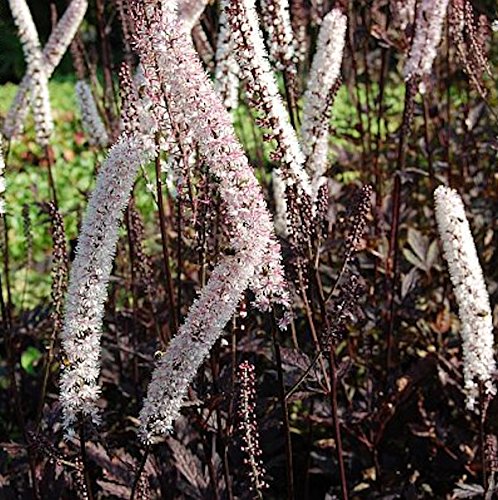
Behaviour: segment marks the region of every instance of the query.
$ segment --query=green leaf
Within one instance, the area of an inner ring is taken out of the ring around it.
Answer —
[[[28,374],[32,375],[36,375],[36,368],[38,361],[42,358],[42,354],[36,347],[30,346],[22,353],[21,358],[21,366]]]

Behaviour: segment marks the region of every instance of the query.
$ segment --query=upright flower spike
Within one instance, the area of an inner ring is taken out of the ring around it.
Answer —
[[[272,59],[276,64],[277,69],[281,70],[285,70],[292,75],[296,75],[296,51],[294,35],[293,35],[289,9],[289,4],[288,0],[261,0],[262,17],[265,29],[268,33],[269,45],[269,52]]]
[[[185,31],[174,12],[174,2],[164,2],[160,12],[153,7],[155,3],[151,0],[137,6],[146,10],[148,17],[147,23],[139,11],[137,18],[137,48],[143,66],[156,63],[155,71],[144,66],[145,77],[156,75],[162,84],[158,87],[166,90],[166,97],[171,123],[191,137],[213,176],[218,180],[220,196],[226,204],[233,254],[225,256],[213,271],[208,282],[192,306],[184,323],[155,368],[140,415],[140,436],[144,442],[151,443],[161,440],[171,430],[174,420],[178,417],[189,386],[212,346],[221,335],[224,327],[236,310],[244,291],[249,287],[255,292],[257,305],[263,309],[268,309],[272,303],[280,303],[287,307],[289,300],[282,269],[279,244],[275,240],[271,218],[266,206],[263,194],[233,129],[230,117],[208,79]]]
[[[54,70],[61,60],[76,32],[86,12],[88,5],[88,0],[73,0],[67,8],[62,17],[52,32],[43,50],[43,63],[47,80],[51,76]],[[17,90],[17,93],[6,117],[3,130],[4,134],[7,138],[11,139],[18,135],[22,132],[23,127],[28,111],[28,105],[29,92],[31,88],[31,76],[28,71],[23,78]]]
[[[17,27],[27,65],[27,73],[30,77],[31,85],[31,104],[33,111],[37,141],[42,146],[48,146],[50,136],[53,130],[53,125],[48,88],[48,81],[37,31],[27,4],[25,0],[8,0],[14,21]]]
[[[133,132],[124,132],[110,151],[107,158],[100,168],[95,189],[91,195],[80,232],[74,261],[71,269],[63,328],[61,335],[65,361],[60,383],[60,395],[63,411],[63,426],[69,436],[73,431],[74,425],[79,415],[91,418],[97,424],[99,420],[97,405],[100,389],[98,382],[101,352],[100,343],[105,300],[107,299],[107,289],[118,238],[118,229],[139,167],[155,156],[154,135],[154,128],[149,126],[145,130],[141,124],[149,123],[137,117],[137,126]],[[134,106],[134,109],[141,110],[141,106]]]
[[[311,178],[315,192],[317,191],[320,177],[326,172],[327,163],[330,111],[331,105],[340,81],[340,75],[347,25],[347,17],[338,9],[333,9],[324,17],[319,33],[316,52],[313,59],[308,81],[307,89],[304,95],[304,104],[302,124],[301,128],[303,149],[307,159],[306,167]]]
[[[417,5],[416,9],[417,13],[416,16],[415,31],[408,58],[405,65],[404,72],[405,80],[421,78],[425,75],[430,74],[434,60],[437,54],[437,49],[441,40],[444,21],[448,4],[448,0],[421,0]]]
[[[280,95],[276,80],[268,59],[255,7],[254,0],[242,0],[235,2],[230,2],[227,11],[229,24],[235,40],[237,60],[241,69],[242,77],[246,80],[248,93],[252,96],[252,104],[263,113],[263,120],[267,121],[270,137],[277,141],[277,157],[281,164],[282,175],[287,185],[297,186],[305,194],[311,197],[311,187],[308,176],[304,168],[305,159],[296,134],[290,123],[289,117]]]
[[[76,84],[76,92],[81,113],[81,117],[84,129],[87,134],[90,144],[105,147],[109,145],[109,138],[103,122],[100,115],[91,89],[88,83],[83,80],[79,80]]]
[[[492,378],[496,369],[493,347],[493,325],[488,293],[462,199],[455,190],[440,185],[434,192],[436,220],[445,258],[448,264],[451,280],[458,305],[463,345],[463,363],[465,390],[467,394],[467,407],[472,410],[479,395],[479,382],[487,395],[492,395],[497,392]]]

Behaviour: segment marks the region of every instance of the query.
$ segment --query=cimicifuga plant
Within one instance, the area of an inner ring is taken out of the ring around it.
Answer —
[[[486,395],[493,395],[497,391],[493,379],[496,368],[493,349],[493,326],[489,297],[472,235],[462,199],[456,191],[441,185],[434,192],[436,220],[445,258],[448,264],[452,284],[458,306],[461,325],[460,330],[463,343],[463,364],[465,389],[467,396],[467,407],[472,410],[479,396],[479,385]]]
[[[442,37],[442,32],[448,4],[448,0],[422,0],[417,3],[416,12],[415,30],[408,58],[405,65],[404,72],[405,80],[420,79],[424,76],[431,73],[433,63],[437,53],[437,49]]]
[[[284,278],[279,245],[275,239],[271,217],[266,205],[262,191],[244,152],[236,137],[229,115],[204,71],[190,39],[176,13],[176,2],[162,2],[162,10],[156,9],[156,2],[150,0],[137,5],[136,27],[137,33],[136,47],[144,67],[145,78],[156,77],[158,82],[149,82],[148,88],[166,94],[152,97],[158,101],[166,98],[170,119],[174,126],[189,135],[198,148],[201,157],[218,183],[219,194],[226,206],[226,219],[230,228],[230,245],[233,254],[225,256],[212,272],[208,282],[191,307],[183,324],[155,368],[140,417],[140,437],[146,444],[160,441],[172,428],[173,422],[178,416],[189,387],[202,363],[234,313],[246,289],[250,288],[254,291],[257,305],[265,311],[278,302],[288,308],[288,294]]]
[[[27,66],[27,73],[30,78],[30,90],[31,94],[30,99],[34,117],[37,141],[42,146],[48,146],[50,136],[53,130],[53,122],[48,89],[48,80],[40,44],[37,31],[28,6],[25,0],[8,0],[14,21],[17,27]]]
[[[347,27],[347,17],[338,9],[334,9],[324,17],[320,28],[316,50],[308,79],[308,83],[304,98],[304,105],[301,131],[303,149],[307,158],[306,167],[311,178],[315,191],[318,186],[320,177],[324,174],[327,168],[327,162],[329,131],[329,124],[331,113],[331,106],[340,81],[340,74]]]
[[[125,130],[110,150],[99,171],[95,188],[90,198],[78,240],[75,258],[71,269],[63,328],[61,335],[65,361],[61,375],[60,388],[64,428],[69,436],[74,430],[74,425],[80,417],[89,417],[96,423],[100,422],[96,403],[100,392],[98,381],[100,365],[102,325],[107,289],[118,238],[118,229],[139,167],[155,156],[154,129],[145,121],[141,122],[139,116],[134,120],[135,128]],[[142,107],[136,104],[133,108],[141,112]]]
[[[109,143],[109,138],[104,124],[101,117],[90,86],[85,80],[79,80],[76,84],[76,93],[81,115],[82,123],[90,144],[94,146],[106,147]]]
[[[72,0],[61,19],[57,23],[50,36],[43,50],[43,66],[46,78],[50,78],[54,70],[60,62],[76,32],[86,12],[88,5],[88,0]],[[29,110],[28,101],[32,84],[32,78],[29,70],[22,80],[17,90],[17,93],[6,117],[3,130],[5,136],[10,139],[22,133],[25,120]]]

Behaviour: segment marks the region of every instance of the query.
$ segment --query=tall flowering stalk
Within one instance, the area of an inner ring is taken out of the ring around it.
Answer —
[[[64,321],[61,337],[65,358],[64,368],[61,375],[61,400],[64,418],[63,423],[67,433],[71,434],[78,416],[89,417],[98,424],[99,418],[96,405],[100,390],[98,383],[101,350],[100,343],[105,301],[107,297],[107,289],[118,238],[118,229],[139,167],[155,155],[155,148],[153,140],[153,129],[143,127],[131,132],[124,132],[109,152],[107,159],[100,168],[95,189],[90,198],[78,241],[75,258],[71,269]]]
[[[73,0],[68,7],[52,32],[43,50],[43,67],[47,80],[51,76],[54,70],[60,62],[76,32],[86,12],[88,5],[88,0]],[[12,105],[6,117],[3,131],[6,137],[10,139],[18,135],[22,132],[24,122],[28,113],[28,102],[30,90],[32,86],[32,77],[29,70],[23,78],[18,88]]]
[[[225,256],[213,271],[207,284],[192,306],[184,323],[155,368],[140,417],[141,422],[140,435],[144,442],[151,443],[161,440],[171,429],[174,421],[178,416],[189,386],[210,349],[223,332],[223,328],[233,315],[245,290],[249,287],[254,291],[257,305],[264,310],[269,309],[272,302],[288,306],[288,297],[281,264],[280,249],[274,237],[272,222],[264,200],[263,194],[233,129],[230,117],[207,77],[192,44],[176,14],[174,2],[163,2],[162,10],[156,9],[154,1],[150,0],[139,6],[137,18],[137,46],[146,78],[155,74],[164,90],[171,123],[192,137],[211,173],[218,181],[219,192],[227,207],[227,220],[230,226],[231,244],[234,254]],[[156,82],[151,82],[150,89],[158,88]],[[148,64],[155,64],[154,68],[148,68]]]
[[[244,463],[249,467],[249,477],[252,490],[258,498],[263,498],[263,492],[269,485],[263,480],[266,473],[261,458],[262,453],[259,442],[259,435],[258,426],[255,414],[256,406],[256,382],[255,369],[254,365],[244,360],[239,366],[238,371],[238,380],[240,384],[239,408],[238,413],[240,421],[239,429],[242,435],[243,443],[242,451],[245,453]]]
[[[319,33],[316,52],[314,56],[309,76],[307,89],[304,95],[304,103],[302,125],[301,129],[303,150],[307,158],[306,166],[316,191],[320,177],[326,172],[328,147],[330,112],[332,101],[340,83],[340,75],[347,25],[347,17],[338,9],[334,9],[324,17]]]
[[[104,124],[100,115],[91,89],[88,83],[83,80],[79,80],[76,84],[76,93],[81,113],[81,117],[84,129],[87,134],[90,144],[105,147],[109,144],[109,138]]]
[[[493,378],[496,368],[493,349],[493,325],[488,293],[462,199],[455,190],[440,185],[434,192],[436,218],[445,258],[448,264],[451,280],[458,305],[461,324],[461,335],[463,343],[463,363],[465,387],[467,395],[467,407],[472,410],[479,395],[479,384],[482,384],[484,390],[488,395],[497,393]]]
[[[448,0],[422,0],[417,4],[416,11],[416,16],[415,31],[408,58],[406,62],[404,70],[405,80],[421,78],[425,75],[430,74],[434,60],[437,54],[437,48],[441,40],[444,21],[448,4]]]
[[[27,72],[31,81],[31,104],[33,111],[37,140],[41,146],[47,146],[53,129],[53,123],[48,88],[48,80],[38,35],[28,6],[25,0],[8,0],[14,21],[17,27],[27,65]]]
[[[285,70],[294,76],[296,72],[295,61],[296,63],[296,51],[294,35],[293,35],[289,9],[289,4],[287,0],[262,0],[261,4],[263,24],[268,34],[269,42],[269,52],[271,57],[279,70]]]
[[[289,116],[281,98],[275,77],[270,65],[264,43],[255,7],[254,0],[241,0],[237,2],[230,2],[227,10],[229,23],[235,40],[237,60],[241,69],[242,77],[246,80],[248,92],[252,100],[252,104],[262,112],[264,125],[269,129],[269,137],[276,140],[277,144],[276,156],[281,165],[283,177],[288,185],[297,185],[304,194],[311,195],[311,188],[308,176],[304,168],[305,159],[296,134],[290,123]]]

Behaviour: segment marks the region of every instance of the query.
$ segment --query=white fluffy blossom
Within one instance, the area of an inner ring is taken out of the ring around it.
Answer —
[[[216,44],[215,67],[215,77],[214,84],[220,95],[225,106],[229,110],[234,109],[238,106],[239,82],[239,68],[233,53],[234,49],[233,39],[230,35],[230,30],[228,24],[226,10],[229,0],[221,0],[220,4],[219,25],[218,35]]]
[[[31,104],[33,111],[37,141],[42,146],[48,145],[49,139],[53,129],[53,123],[48,88],[48,80],[46,72],[42,53],[37,31],[27,4],[25,0],[8,0],[14,21],[17,27],[27,65],[27,72],[30,77],[31,83],[30,87],[31,97]]]
[[[465,388],[467,395],[467,406],[472,410],[479,395],[479,382],[487,394],[495,394],[496,390],[492,379],[496,368],[493,349],[493,326],[489,297],[473,239],[462,199],[455,190],[440,185],[434,192],[436,218],[445,258],[448,264],[451,280],[458,305],[463,345],[463,359]]]
[[[404,70],[405,80],[422,77],[425,75],[430,74],[434,60],[437,54],[437,49],[442,37],[442,31],[448,3],[448,0],[421,0],[417,6],[417,16],[415,26],[415,31],[408,58],[406,62]]]
[[[43,65],[45,74],[47,79],[51,76],[54,70],[61,60],[76,32],[86,12],[88,5],[88,0],[72,0],[61,18],[52,32],[43,50]],[[13,102],[5,119],[3,131],[6,137],[10,139],[18,135],[22,132],[24,123],[28,112],[28,99],[31,86],[31,76],[28,70],[23,78],[18,88]]]
[[[230,227],[230,244],[234,255],[226,255],[212,272],[209,280],[192,306],[184,323],[155,368],[140,417],[141,422],[140,435],[145,442],[150,443],[162,439],[178,416],[189,386],[212,346],[221,335],[226,324],[233,315],[245,289],[249,287],[255,292],[257,306],[267,310],[273,302],[288,305],[288,294],[284,279],[279,246],[274,237],[272,222],[260,186],[236,137],[228,114],[207,77],[188,37],[175,16],[173,8],[174,2],[164,2],[169,10],[162,9],[162,17],[150,15],[148,24],[137,19],[137,49],[143,65],[147,67],[147,61],[157,61],[159,79],[166,94],[172,123],[192,137],[211,174],[217,179],[220,196],[226,205],[226,217]],[[146,79],[151,72],[144,66]],[[144,4],[145,8],[152,4],[151,0]]]
[[[109,138],[104,124],[100,115],[91,89],[88,83],[83,80],[81,80],[76,83],[76,92],[79,106],[81,113],[81,117],[84,129],[87,134],[90,144],[104,147],[109,144]]]
[[[261,6],[263,22],[268,35],[269,52],[272,59],[276,64],[277,69],[281,70],[288,69],[295,73],[295,66],[296,50],[294,37],[291,23],[288,0],[261,0]]]
[[[99,420],[96,404],[100,393],[98,382],[101,352],[100,343],[105,300],[107,299],[107,289],[117,242],[119,225],[131,191],[139,167],[155,155],[152,129],[149,134],[136,133],[132,135],[124,134],[110,150],[107,159],[100,168],[95,189],[91,195],[79,236],[75,259],[71,269],[62,336],[62,345],[65,357],[64,368],[61,375],[60,395],[64,417],[63,424],[66,431],[70,435],[79,415],[90,417],[97,424]]]
[[[254,0],[241,0],[237,2],[231,2],[228,11],[228,18],[237,47],[236,55],[243,77],[247,80],[248,90],[258,96],[254,103],[265,114],[265,118],[269,120],[272,135],[277,141],[277,147],[281,156],[280,161],[283,175],[287,184],[295,182],[306,195],[311,196],[311,185],[307,174],[304,168],[305,158],[302,151],[295,131],[291,125],[287,111],[283,103],[273,71],[269,62],[263,39],[255,6]]]
[[[340,73],[347,26],[347,17],[338,9],[334,9],[324,17],[319,33],[316,52],[313,59],[308,81],[308,86],[304,96],[304,106],[301,132],[303,149],[307,159],[306,167],[311,177],[315,191],[321,177],[327,169],[327,163],[331,94],[340,77]]]

